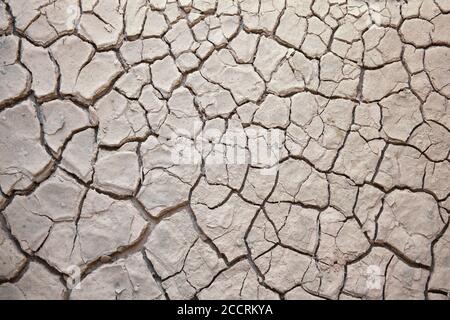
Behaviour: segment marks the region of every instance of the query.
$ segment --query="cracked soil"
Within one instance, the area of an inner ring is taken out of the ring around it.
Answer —
[[[450,0],[0,0],[0,299],[449,299],[450,285]],[[269,150],[268,159],[259,157],[260,146]]]

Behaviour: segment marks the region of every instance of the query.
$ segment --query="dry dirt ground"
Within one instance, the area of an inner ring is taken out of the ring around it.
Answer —
[[[0,299],[447,299],[450,291],[450,156],[450,0],[304,0],[0,0]]]

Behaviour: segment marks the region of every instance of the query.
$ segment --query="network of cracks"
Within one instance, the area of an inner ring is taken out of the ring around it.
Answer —
[[[304,0],[0,0],[0,299],[448,299],[450,288],[450,100],[450,0]],[[271,151],[269,159],[260,159],[256,145]],[[187,155],[187,161],[175,162],[174,155]]]

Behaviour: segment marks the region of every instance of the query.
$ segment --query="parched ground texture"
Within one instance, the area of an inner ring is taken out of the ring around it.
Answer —
[[[450,291],[450,156],[450,0],[304,0],[0,0],[0,299],[447,299]],[[251,145],[271,146],[276,161],[259,161]],[[233,161],[233,151],[243,151],[245,161]],[[188,153],[190,161],[174,161],[174,156]],[[273,133],[282,138],[272,145],[269,138]]]

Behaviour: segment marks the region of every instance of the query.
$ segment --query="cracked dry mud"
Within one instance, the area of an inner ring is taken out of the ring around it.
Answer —
[[[0,299],[449,299],[450,284],[450,0],[304,0],[0,0]],[[229,162],[228,146],[243,151],[246,159],[254,159],[252,142],[268,142],[269,133],[282,136],[274,163]],[[175,163],[172,154],[188,150],[196,161]],[[231,132],[238,133],[239,139],[228,139]],[[216,156],[224,162],[208,161]]]

